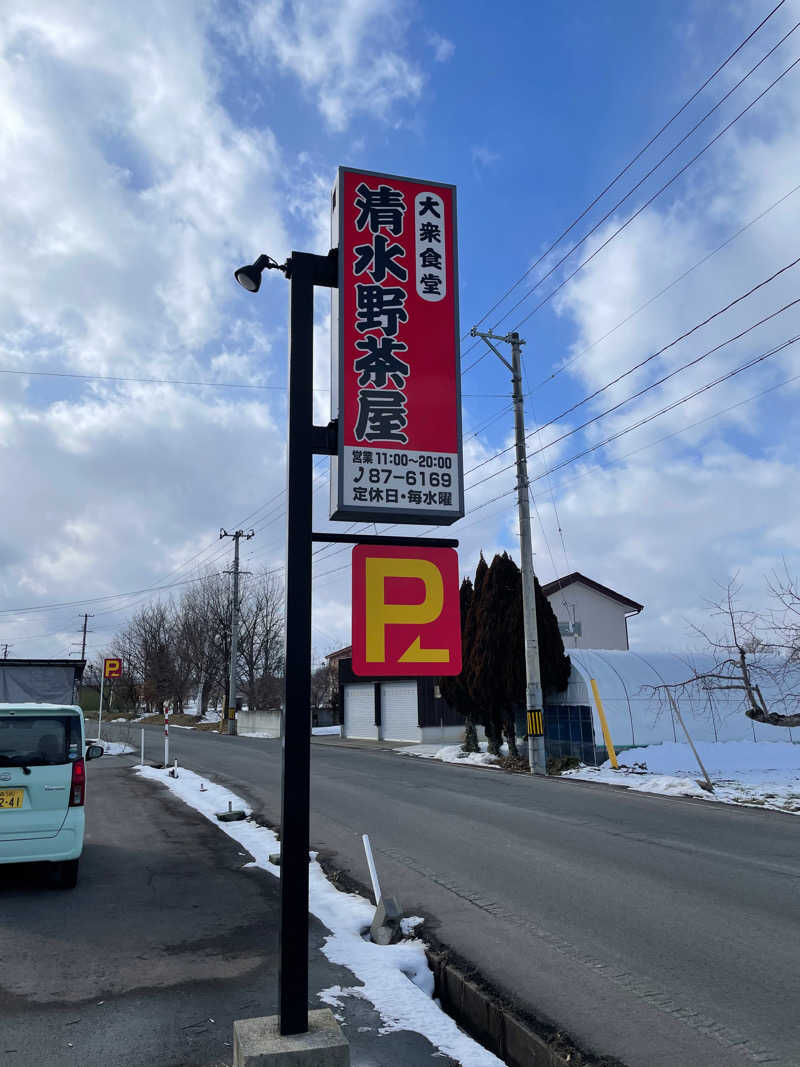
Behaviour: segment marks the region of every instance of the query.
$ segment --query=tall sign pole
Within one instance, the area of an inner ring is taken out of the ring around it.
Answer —
[[[546,754],[543,723],[544,716],[540,670],[530,510],[521,362],[521,347],[524,342],[515,331],[500,337],[491,331],[481,332],[473,326],[470,336],[481,337],[511,373],[515,425],[518,519],[519,524],[526,676],[526,714],[529,766],[531,773],[546,774]],[[492,342],[496,340],[510,344],[512,359],[510,364]]]
[[[327,257],[294,251],[283,265],[264,254],[234,274],[241,287],[257,293],[264,269],[281,269],[290,281],[288,389],[285,668],[282,728],[281,907],[279,971],[280,1035],[288,1036],[308,1033],[308,930],[312,543],[316,541],[408,548],[453,550],[456,540],[312,532],[313,455],[333,456],[331,510],[333,519],[448,524],[463,516],[455,242],[455,188],[341,168],[333,196],[333,248]],[[426,581],[426,606],[419,606],[416,583],[407,602],[414,616],[408,654],[430,658],[417,673],[450,673],[459,669],[460,645],[450,617],[458,618],[457,562],[422,551],[413,560],[389,563],[386,576],[413,569],[408,581]],[[315,285],[333,290],[334,391],[332,401],[333,421],[326,426],[313,426],[313,326]],[[388,629],[387,642],[404,641],[403,624],[377,603],[386,601],[384,585],[362,591]],[[433,663],[423,639],[429,637],[441,662]]]
[[[293,252],[286,268],[290,283],[288,406],[288,443],[286,553],[285,682],[282,721],[281,912],[279,994],[281,1035],[301,1034],[308,1030],[308,901],[310,758],[311,717],[310,712],[312,557],[312,474],[314,453],[313,398],[313,323],[314,285],[336,286],[336,258]]]

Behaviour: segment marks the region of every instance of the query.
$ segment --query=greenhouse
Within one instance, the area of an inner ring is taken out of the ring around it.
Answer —
[[[569,649],[572,669],[568,690],[554,697],[551,693],[546,700],[546,734],[549,753],[562,741],[565,756],[580,742],[584,750],[579,756],[589,763],[589,745],[594,744],[598,761],[606,758],[602,727],[591,683],[594,678],[614,748],[619,750],[644,745],[685,740],[685,736],[664,690],[656,687],[680,683],[698,673],[712,670],[714,662],[711,656],[694,653],[681,653]],[[680,713],[694,741],[800,741],[800,730],[761,724],[746,717],[743,691],[708,688],[696,682],[674,694]],[[768,709],[783,713],[796,710],[784,691],[776,683],[768,684],[759,675],[759,684]]]

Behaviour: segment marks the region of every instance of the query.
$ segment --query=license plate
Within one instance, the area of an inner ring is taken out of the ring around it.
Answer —
[[[12,809],[21,808],[23,805],[24,789],[0,789],[0,809]]]

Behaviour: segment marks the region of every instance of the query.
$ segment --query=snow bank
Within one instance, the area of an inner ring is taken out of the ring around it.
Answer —
[[[132,745],[117,741],[107,741],[102,739],[96,742],[103,748],[103,756],[112,756],[130,753],[136,751]]]
[[[319,736],[341,736],[341,725],[336,725],[334,726],[312,727],[312,735]]]
[[[394,749],[399,754],[437,760],[450,763],[459,763],[499,769],[496,757],[488,753],[488,742],[481,742],[477,753],[465,753],[459,745],[442,746],[434,744],[422,744],[411,747]],[[506,744],[501,746],[501,755],[506,756],[509,752]]]
[[[768,742],[730,741],[726,742],[698,742],[695,746],[702,761],[711,776],[718,775],[738,776],[740,772],[750,773],[755,771],[790,770],[800,775],[800,745],[782,741]],[[697,764],[688,743],[664,743],[624,751],[617,757],[620,763],[629,766],[635,763],[646,763],[648,770],[656,773],[673,774],[688,773],[694,775],[697,770]]]
[[[620,785],[638,791],[674,795],[696,796],[706,800],[766,808],[800,814],[800,745],[781,741],[771,742],[733,741],[729,742],[699,742],[696,746],[701,759],[714,785],[714,794],[709,794],[696,784],[703,776],[688,743],[667,743],[627,750],[619,754],[620,770],[614,770],[608,761],[599,768],[583,767],[562,776]]]
[[[319,1000],[338,1008],[345,997],[354,996],[369,1001],[381,1016],[383,1033],[399,1030],[418,1031],[443,1053],[467,1067],[503,1067],[502,1062],[462,1032],[432,999],[433,977],[428,966],[422,941],[414,939],[387,946],[377,946],[361,936],[372,920],[375,909],[362,897],[340,891],[331,886],[313,854],[309,870],[309,909],[330,931],[322,950],[328,959],[349,969],[363,985],[344,988],[335,986],[318,993]],[[228,803],[251,814],[243,800],[227,789],[181,768],[177,780],[163,770],[139,766],[136,771],[142,777],[159,781],[254,855],[254,864],[279,878],[280,868],[269,862],[269,854],[279,852],[279,841],[272,831],[248,820],[228,823],[217,822],[216,813],[227,809]]]

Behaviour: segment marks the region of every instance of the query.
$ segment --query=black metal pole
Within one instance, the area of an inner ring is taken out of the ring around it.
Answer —
[[[288,477],[284,703],[282,727],[282,794],[280,894],[281,900],[279,984],[280,1033],[286,1036],[308,1032],[308,896],[311,714],[310,709],[312,553],[312,467],[315,441],[313,422],[313,318],[315,285],[337,286],[336,257],[293,252],[289,262],[290,291],[288,419]]]
[[[311,584],[313,372],[313,307],[314,295],[312,255],[293,252],[291,258],[289,341],[288,432],[288,477],[285,648],[285,680],[282,734],[281,903],[279,984],[280,1030],[284,1036],[308,1031],[308,878],[310,771]]]

